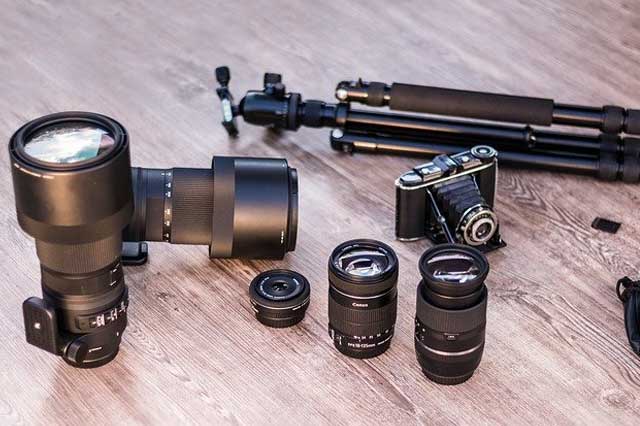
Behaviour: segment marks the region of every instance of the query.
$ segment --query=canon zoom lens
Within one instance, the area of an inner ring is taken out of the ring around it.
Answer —
[[[329,259],[329,333],[336,347],[341,353],[354,358],[371,358],[379,355],[389,348],[393,336],[397,310],[397,292],[398,260],[394,251],[386,244],[373,240],[359,239],[345,242],[336,247]]]
[[[24,231],[34,238],[41,269],[42,299],[33,296],[23,303],[26,339],[29,343],[60,356],[72,366],[87,368],[103,365],[115,357],[127,322],[127,293],[120,259],[123,229],[128,223],[133,210],[133,202],[128,139],[124,128],[114,120],[98,114],[77,112],[50,115],[31,121],[18,130],[11,139],[9,147],[18,222]]]
[[[294,271],[281,269],[267,271],[260,274],[251,282],[249,290],[251,304],[257,318],[261,323],[270,327],[279,328],[289,327],[298,323],[303,319],[310,302],[310,284],[304,276]]]
[[[416,304],[415,345],[417,359],[426,377],[438,383],[451,385],[462,383],[471,377],[481,361],[485,339],[486,313],[488,292],[484,282],[489,272],[489,265],[484,255],[476,249],[468,246],[456,244],[443,244],[428,250],[423,254],[419,262],[419,269],[423,278],[418,287]]]

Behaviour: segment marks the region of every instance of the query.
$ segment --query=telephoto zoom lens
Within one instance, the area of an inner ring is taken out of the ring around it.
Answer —
[[[370,358],[380,355],[389,348],[393,336],[397,310],[397,293],[398,259],[392,248],[378,241],[366,239],[358,239],[345,242],[336,247],[329,259],[329,334],[338,350],[345,355],[355,358]]]
[[[298,179],[296,169],[289,167],[286,159],[215,156],[209,169],[178,168],[162,169],[133,168],[132,173],[135,208],[131,223],[124,233],[124,241],[161,241],[177,244],[208,245],[210,258],[282,258],[286,253],[295,250],[298,219]]]
[[[427,250],[419,260],[419,270],[423,278],[418,287],[417,294],[415,328],[415,348],[418,362],[427,378],[439,384],[452,385],[462,383],[470,378],[480,363],[484,349],[488,292],[484,282],[489,272],[489,264],[484,255],[473,247],[457,244],[443,244]]]
[[[42,299],[33,296],[22,303],[27,342],[62,357],[68,363],[76,367],[88,368],[100,366],[115,358],[127,321],[128,299],[121,262],[122,232],[129,221],[133,210],[133,201],[128,137],[124,128],[114,120],[98,114],[78,112],[71,112],[45,116],[27,123],[13,135],[9,147],[18,222],[24,231],[34,238],[41,269]]]
[[[303,319],[310,302],[310,285],[307,279],[299,273],[289,270],[279,269],[264,272],[255,277],[249,287],[250,300],[257,319],[263,324],[270,327],[279,328],[289,327],[298,323]]]

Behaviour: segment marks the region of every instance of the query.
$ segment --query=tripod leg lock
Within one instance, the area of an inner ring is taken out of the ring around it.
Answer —
[[[603,107],[603,114],[601,130],[605,133],[617,134],[621,132],[624,128],[625,116],[625,112],[624,108],[617,106],[608,105]]]
[[[628,109],[626,118],[625,123],[625,133],[630,134],[640,135],[640,110],[634,109]]]

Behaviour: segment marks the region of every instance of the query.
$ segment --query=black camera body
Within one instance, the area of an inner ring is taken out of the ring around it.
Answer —
[[[488,251],[505,246],[500,236],[497,216],[493,210],[496,192],[498,151],[488,146],[475,146],[471,150],[451,155],[440,155],[434,158],[432,162],[420,165],[396,179],[396,239],[403,241],[412,241],[427,237],[436,244],[451,241],[476,247],[482,251]]]

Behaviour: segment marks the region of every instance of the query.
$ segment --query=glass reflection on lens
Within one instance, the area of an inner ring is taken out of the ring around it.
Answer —
[[[80,162],[92,159],[114,146],[116,142],[109,132],[102,128],[81,123],[65,123],[60,125],[49,126],[35,133],[24,145],[24,150],[26,154],[35,159],[40,161],[58,164],[67,164]]]
[[[357,276],[368,277],[379,275],[388,267],[388,260],[386,254],[378,251],[361,249],[349,252],[339,257],[336,261],[336,266],[351,275]]]
[[[465,254],[453,252],[438,254],[427,261],[427,271],[433,278],[444,282],[459,283],[461,284],[476,278],[481,271],[473,258]]]

